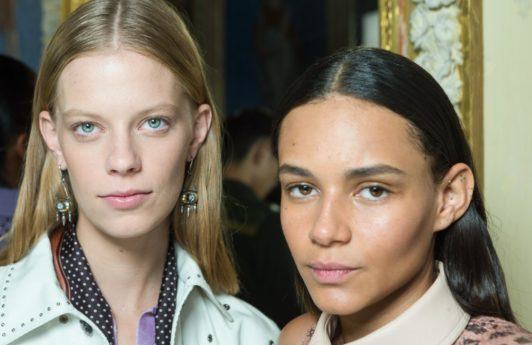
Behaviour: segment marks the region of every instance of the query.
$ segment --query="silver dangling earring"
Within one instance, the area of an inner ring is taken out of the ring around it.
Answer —
[[[59,199],[56,203],[56,220],[57,222],[61,221],[62,226],[64,227],[68,221],[69,224],[72,224],[73,220],[72,212],[73,210],[73,204],[69,193],[68,188],[65,177],[66,173],[66,170],[60,170],[61,174],[61,183],[65,193],[65,198]]]
[[[187,190],[183,190],[180,195],[179,201],[180,209],[180,214],[185,214],[188,218],[191,212],[197,213],[198,195],[197,191],[192,189]],[[192,173],[192,169],[193,159],[188,162],[186,173],[186,177],[190,177]]]

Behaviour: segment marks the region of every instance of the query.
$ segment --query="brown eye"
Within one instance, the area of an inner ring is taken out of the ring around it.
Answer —
[[[378,186],[373,186],[369,188],[369,191],[372,196],[376,198],[381,197],[385,190]]]
[[[375,186],[369,186],[364,188],[360,191],[359,196],[367,200],[372,201],[376,201],[385,199],[388,196],[389,192],[388,190],[378,185],[373,185]]]
[[[312,191],[313,188],[307,185],[302,185],[297,187],[299,191],[302,195],[309,195]]]
[[[298,198],[303,198],[310,197],[314,196],[317,192],[315,188],[311,185],[305,184],[297,184],[299,185],[294,185],[290,187],[287,189],[290,196],[297,199]]]

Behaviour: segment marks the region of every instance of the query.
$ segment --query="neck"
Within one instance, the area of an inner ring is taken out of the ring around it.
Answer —
[[[136,315],[156,305],[161,285],[169,238],[168,233],[169,227],[167,223],[143,236],[131,239],[120,239],[112,238],[97,229],[91,224],[80,219],[77,225],[77,235],[91,268],[93,274],[97,283],[114,314],[123,315]]]
[[[340,316],[339,318],[342,338],[344,342],[350,342],[361,338],[377,330],[392,321],[400,315],[416,302],[430,287],[436,278],[433,261],[429,260],[411,280],[405,285],[382,300],[355,313],[347,316]]]

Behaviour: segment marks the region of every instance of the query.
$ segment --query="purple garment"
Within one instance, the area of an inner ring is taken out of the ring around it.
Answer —
[[[12,217],[15,210],[17,200],[18,196],[18,190],[14,189],[0,188],[0,236],[10,229]]]
[[[137,345],[155,345],[155,316],[157,309],[156,307],[153,307],[144,312],[141,316],[138,322],[137,329]]]

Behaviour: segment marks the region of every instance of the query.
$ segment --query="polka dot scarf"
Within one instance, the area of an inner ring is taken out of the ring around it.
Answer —
[[[73,306],[88,317],[104,334],[111,345],[115,344],[114,322],[111,309],[104,297],[95,280],[77,237],[75,229],[65,229],[59,252],[60,266],[66,282],[67,294]],[[171,329],[175,308],[177,285],[177,268],[173,241],[170,242],[164,270],[162,283],[158,299],[158,303],[155,315],[155,335],[156,345],[163,345],[170,344]]]
[[[156,345],[164,345],[171,344],[171,334],[173,318],[175,313],[176,305],[177,283],[177,266],[173,241],[173,236],[169,242],[170,243],[163,274],[163,278],[158,300],[158,305],[155,317]]]

